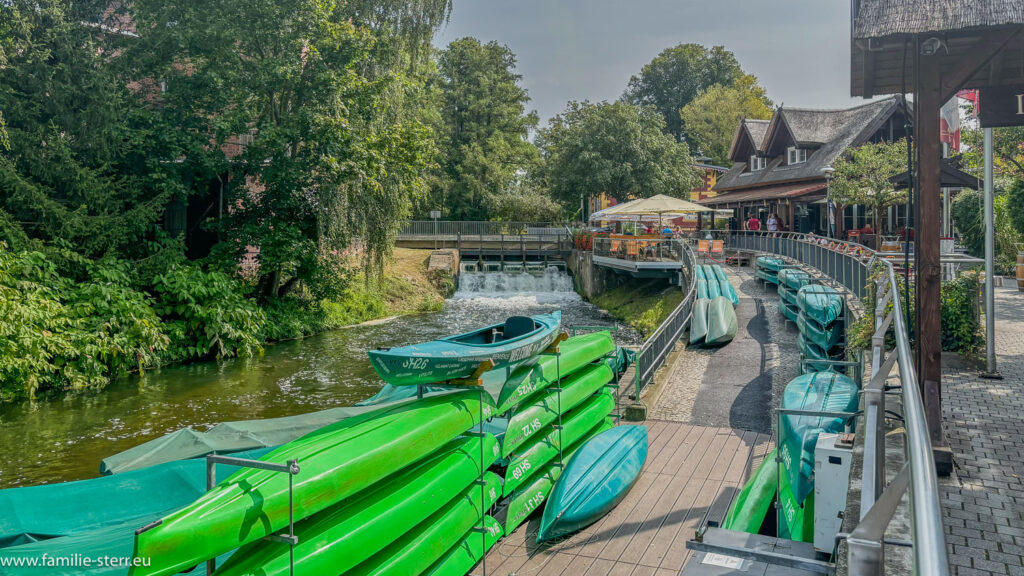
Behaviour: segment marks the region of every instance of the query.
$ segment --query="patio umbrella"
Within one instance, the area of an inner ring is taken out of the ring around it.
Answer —
[[[681,199],[659,194],[651,197],[637,200],[609,208],[603,211],[606,216],[638,216],[657,215],[659,220],[659,228],[663,216],[667,214],[678,215],[689,213],[708,212],[713,212],[713,209]]]

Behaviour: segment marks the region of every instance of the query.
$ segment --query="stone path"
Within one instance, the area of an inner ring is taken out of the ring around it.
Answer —
[[[773,429],[769,405],[775,406],[785,384],[797,375],[798,354],[795,342],[796,327],[786,323],[778,310],[778,299],[774,286],[765,287],[755,280],[751,269],[724,267],[740,299],[737,314],[739,324],[736,339],[724,347],[712,349],[680,346],[680,350],[668,372],[664,388],[651,412],[650,418],[679,421],[704,426],[718,426],[769,432]]]
[[[1024,575],[1024,294],[1018,293],[1015,287],[996,289],[996,341],[997,361],[1003,380],[979,379],[977,366],[968,367],[955,358],[943,357],[943,409],[945,430],[954,454],[955,469],[952,477],[940,479],[948,546],[955,576],[990,575]]]

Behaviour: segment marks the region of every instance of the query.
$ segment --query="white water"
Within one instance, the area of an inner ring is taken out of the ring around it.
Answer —
[[[459,286],[455,298],[478,297],[482,295],[489,295],[495,297],[506,297],[511,294],[565,294],[570,293],[578,298],[574,291],[571,277],[565,272],[554,266],[549,266],[539,273],[519,271],[463,272],[459,279]]]

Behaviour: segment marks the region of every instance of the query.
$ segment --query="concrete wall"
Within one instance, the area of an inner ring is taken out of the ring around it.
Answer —
[[[597,296],[622,284],[626,281],[627,277],[615,273],[605,268],[592,265],[592,252],[584,252],[574,249],[567,261],[567,265],[574,278],[574,285],[578,293],[586,299],[590,300]]]

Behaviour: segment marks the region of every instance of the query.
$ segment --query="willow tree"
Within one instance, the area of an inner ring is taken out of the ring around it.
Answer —
[[[834,174],[830,184],[830,197],[841,209],[853,205],[862,205],[871,209],[874,231],[880,230],[882,213],[887,207],[905,203],[907,198],[907,190],[894,187],[891,178],[906,170],[907,144],[905,138],[895,142],[868,143],[850,150],[833,163]]]
[[[168,4],[158,0],[141,0],[131,5],[141,34],[132,61],[139,66],[139,75],[161,79],[162,92],[145,96],[155,101],[160,113],[193,139],[185,161],[229,165],[231,176],[226,185],[225,241],[219,249],[233,259],[258,246],[262,293],[268,297],[283,294],[302,280],[317,293],[326,295],[344,285],[343,255],[358,239],[366,268],[378,271],[391,248],[398,222],[408,214],[409,198],[429,160],[429,129],[413,117],[387,113],[389,95],[402,88],[402,75],[379,70],[370,73],[374,51],[387,51],[394,38],[357,24],[346,2],[327,0],[187,0]],[[227,146],[240,137],[244,145],[236,157]]]

